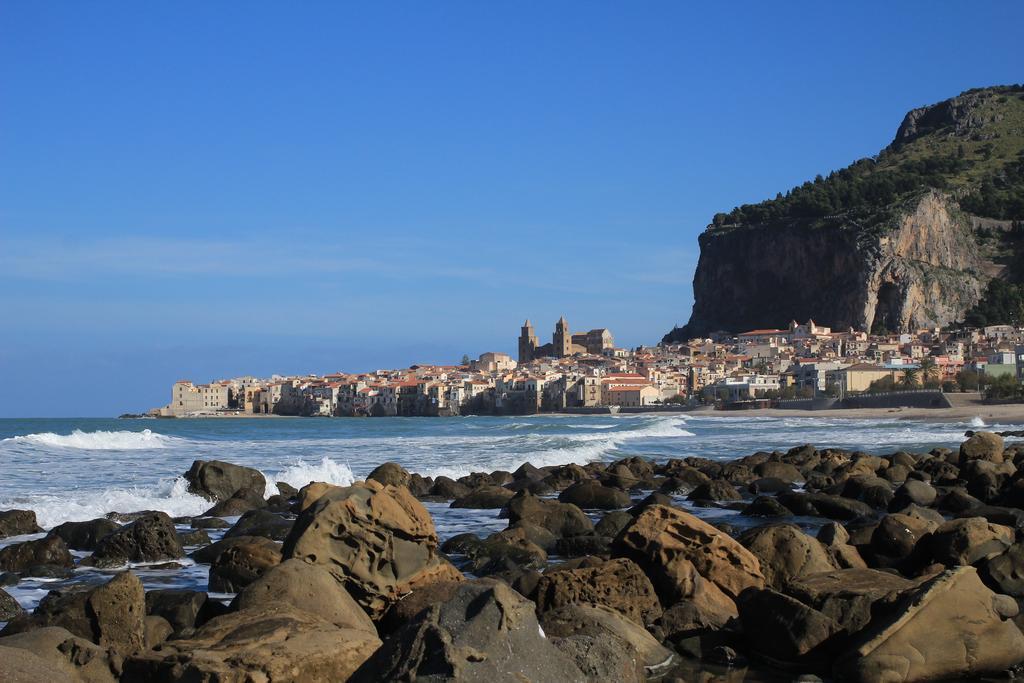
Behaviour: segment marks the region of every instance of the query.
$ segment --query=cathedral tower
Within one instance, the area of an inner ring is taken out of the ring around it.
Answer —
[[[566,320],[563,315],[556,324],[555,331],[552,339],[555,356],[562,358],[572,355],[572,337]]]
[[[518,362],[521,364],[530,362],[533,358],[538,345],[538,340],[535,334],[531,322],[527,319],[521,329],[521,334],[518,341]]]

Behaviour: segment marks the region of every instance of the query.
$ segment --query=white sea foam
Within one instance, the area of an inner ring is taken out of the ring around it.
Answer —
[[[475,458],[469,462],[430,468],[425,471],[419,470],[425,475],[457,478],[475,471],[514,470],[524,463],[529,462],[537,467],[562,465],[572,463],[582,464],[602,459],[626,441],[649,438],[693,437],[693,433],[681,428],[686,422],[678,417],[637,420],[637,428],[610,432],[561,435],[530,435],[525,439],[527,447],[520,441],[515,443],[522,450],[509,454],[503,454],[497,457],[491,452],[484,458]],[[530,441],[537,445],[530,446]]]
[[[338,463],[325,455],[318,463],[308,463],[300,459],[275,474],[265,474],[267,482],[266,491],[267,496],[277,493],[276,483],[281,482],[286,483],[296,488],[300,488],[314,481],[346,486],[351,485],[356,478],[347,463]]]
[[[173,517],[199,515],[212,505],[209,501],[187,492],[187,482],[181,477],[163,482],[154,488],[109,488],[101,491],[83,492],[68,491],[60,495],[42,493],[14,498],[0,499],[0,508],[27,508],[35,510],[39,525],[47,529],[67,521],[81,521],[102,517],[111,511],[130,512],[145,510],[162,511]]]
[[[48,448],[60,448],[86,450],[146,450],[168,448],[181,439],[160,434],[147,429],[140,431],[99,431],[87,432],[77,429],[70,434],[58,434],[50,432],[37,433],[3,439],[0,443],[34,446]]]
[[[979,416],[975,416],[970,420],[969,425],[975,428],[981,427],[985,427],[986,425],[985,421]]]

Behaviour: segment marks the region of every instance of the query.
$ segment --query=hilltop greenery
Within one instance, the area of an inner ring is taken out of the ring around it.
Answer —
[[[944,125],[922,123],[920,132],[892,144],[874,158],[862,159],[825,177],[821,175],[770,200],[736,207],[731,212],[715,214],[710,230],[731,226],[764,224],[782,220],[813,219],[859,211],[874,211],[930,188],[951,191],[962,197],[961,206],[967,213],[995,219],[1024,220],[1024,86],[1017,85],[967,91],[953,102],[963,102],[955,114],[956,123],[946,121]]]
[[[999,279],[994,279],[989,282],[981,300],[965,316],[964,325],[971,327],[983,327],[989,325],[1003,324],[1024,325],[1024,285],[1015,284]]]

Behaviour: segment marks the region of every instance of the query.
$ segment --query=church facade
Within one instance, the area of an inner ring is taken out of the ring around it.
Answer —
[[[588,354],[601,355],[614,348],[614,340],[609,330],[605,328],[596,328],[587,332],[573,335],[563,315],[556,324],[551,343],[540,345],[530,320],[524,322],[518,342],[518,363],[523,364],[535,359],[549,357],[562,358],[580,354]]]

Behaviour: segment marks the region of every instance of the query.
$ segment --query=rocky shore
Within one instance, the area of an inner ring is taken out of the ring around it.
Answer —
[[[477,473],[458,479],[426,478],[388,462],[361,481],[345,488],[315,481],[299,490],[283,485],[267,500],[261,472],[219,461],[196,461],[185,475],[191,491],[210,500],[211,509],[199,517],[172,519],[162,512],[139,511],[42,530],[30,510],[0,511],[0,539],[25,536],[0,548],[0,586],[11,586],[28,577],[66,577],[84,566],[110,571],[109,581],[48,592],[30,614],[0,588],[0,681],[459,681],[828,680],[864,682],[949,680],[1014,675],[1024,661],[1024,540],[1024,446],[1007,446],[997,434],[977,432],[956,449],[882,456],[808,446],[721,462],[697,457],[657,462],[642,459]],[[426,506],[443,501],[455,508],[500,511],[508,528],[483,537],[468,533],[441,540]],[[191,560],[209,567],[209,591],[143,588],[138,566],[179,566],[188,547]]]

